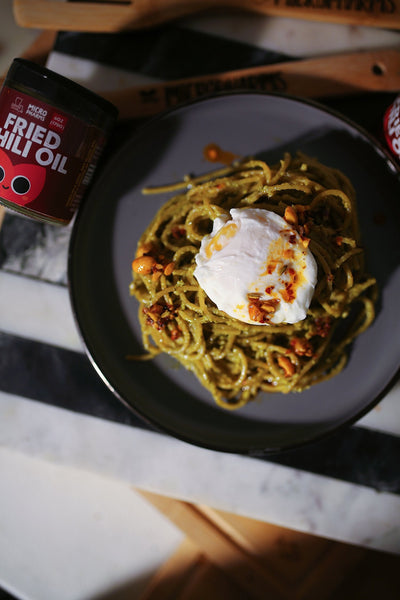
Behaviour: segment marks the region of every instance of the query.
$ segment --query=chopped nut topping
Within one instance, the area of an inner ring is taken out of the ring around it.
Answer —
[[[136,257],[132,263],[132,268],[135,273],[143,275],[151,275],[153,281],[157,281],[161,276],[163,274],[167,276],[171,275],[175,265],[167,255],[167,252],[163,251],[161,247],[157,247],[150,242],[146,242],[137,248]]]
[[[312,345],[310,341],[303,338],[294,337],[290,341],[290,345],[292,349],[296,355],[301,356],[312,357],[314,352]]]
[[[162,270],[154,270],[152,274],[152,281],[156,282],[160,278],[162,274]]]
[[[298,222],[298,218],[296,210],[291,206],[287,206],[285,209],[284,216],[285,221],[290,224],[294,226],[297,226]]]
[[[256,322],[261,323],[267,323],[272,315],[274,314],[279,303],[277,300],[273,299],[269,300],[261,299],[259,295],[252,294],[248,294],[249,305],[248,307],[250,319]]]
[[[276,301],[262,301],[260,306],[261,310],[262,310],[268,313],[274,313],[276,310]]]
[[[169,262],[164,268],[164,275],[168,276],[172,274],[173,270],[174,270],[175,264],[174,262]]]
[[[292,377],[295,372],[295,366],[288,357],[282,356],[284,355],[279,355],[277,359],[278,365],[283,369],[285,377]]]
[[[152,273],[154,265],[157,265],[155,260],[152,256],[143,255],[133,260],[132,264],[132,268],[134,272],[138,273],[143,275]]]
[[[146,323],[151,326],[160,331],[164,329],[168,323],[174,321],[176,314],[176,308],[171,304],[156,303],[151,306],[143,308],[143,312],[146,316]]]
[[[153,245],[149,242],[145,243],[137,249],[136,254],[136,258],[139,258],[145,255],[147,255],[151,253],[154,249]]]

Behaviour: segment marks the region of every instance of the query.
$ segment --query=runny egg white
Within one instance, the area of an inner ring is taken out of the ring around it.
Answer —
[[[312,298],[317,280],[317,264],[311,252],[296,230],[280,216],[268,210],[253,208],[231,209],[230,215],[216,218],[211,233],[203,238],[196,260],[194,275],[201,287],[218,308],[230,316],[246,323],[263,325],[285,323],[293,324],[305,318]]]

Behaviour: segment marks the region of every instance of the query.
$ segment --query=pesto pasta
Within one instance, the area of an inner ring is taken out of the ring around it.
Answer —
[[[181,183],[168,187],[145,189],[145,194],[176,191],[173,196],[161,207],[139,240],[132,268],[130,292],[139,302],[139,316],[145,352],[139,359],[151,358],[162,352],[172,355],[186,368],[193,372],[222,408],[236,409],[255,399],[260,392],[299,392],[340,372],[345,366],[350,344],[374,320],[374,306],[377,295],[376,280],[365,272],[364,255],[360,240],[355,193],[351,184],[344,174],[302,154],[293,156],[285,154],[278,164],[271,166],[260,160],[248,159],[198,178],[187,177]],[[284,217],[288,206],[295,215],[294,227],[310,248],[318,267],[318,280],[306,318],[294,324],[248,324],[231,317],[216,307],[199,285],[193,274],[196,265],[195,260],[203,237],[210,232],[215,218],[228,213],[231,208],[263,208]]]

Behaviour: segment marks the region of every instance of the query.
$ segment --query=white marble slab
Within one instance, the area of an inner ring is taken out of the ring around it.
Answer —
[[[400,553],[400,497],[393,494],[378,492],[368,488],[247,457],[215,452],[190,445],[157,433],[137,429],[47,406],[12,395],[0,393],[0,447],[44,460],[51,464],[96,474],[127,485],[218,508],[302,531],[385,551]]]
[[[39,280],[0,271],[0,302],[1,330],[8,333],[12,333],[26,338],[51,344],[73,350],[83,351],[83,346],[75,324],[67,289],[63,286],[47,283]]]
[[[89,471],[59,465],[0,447],[0,585],[18,598],[33,600],[78,600],[105,597],[138,597],[156,571],[178,546],[184,536],[175,526],[142,498],[129,483],[102,476]]]

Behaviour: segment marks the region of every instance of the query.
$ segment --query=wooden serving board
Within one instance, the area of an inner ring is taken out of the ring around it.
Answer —
[[[398,579],[400,557],[330,540],[229,513],[155,494],[138,490],[142,496],[168,518],[187,535],[178,549],[160,568],[139,600],[342,600],[353,600],[358,597],[367,600],[397,600],[400,596],[400,585]]]
[[[17,23],[23,27],[45,29],[84,31],[97,31],[110,32],[154,26],[181,17],[204,11],[219,10],[244,11],[267,15],[336,23],[380,27],[400,30],[400,0],[254,0],[133,0],[119,3],[115,0],[101,1],[94,4],[89,2],[60,2],[56,0],[14,0],[14,12]]]

